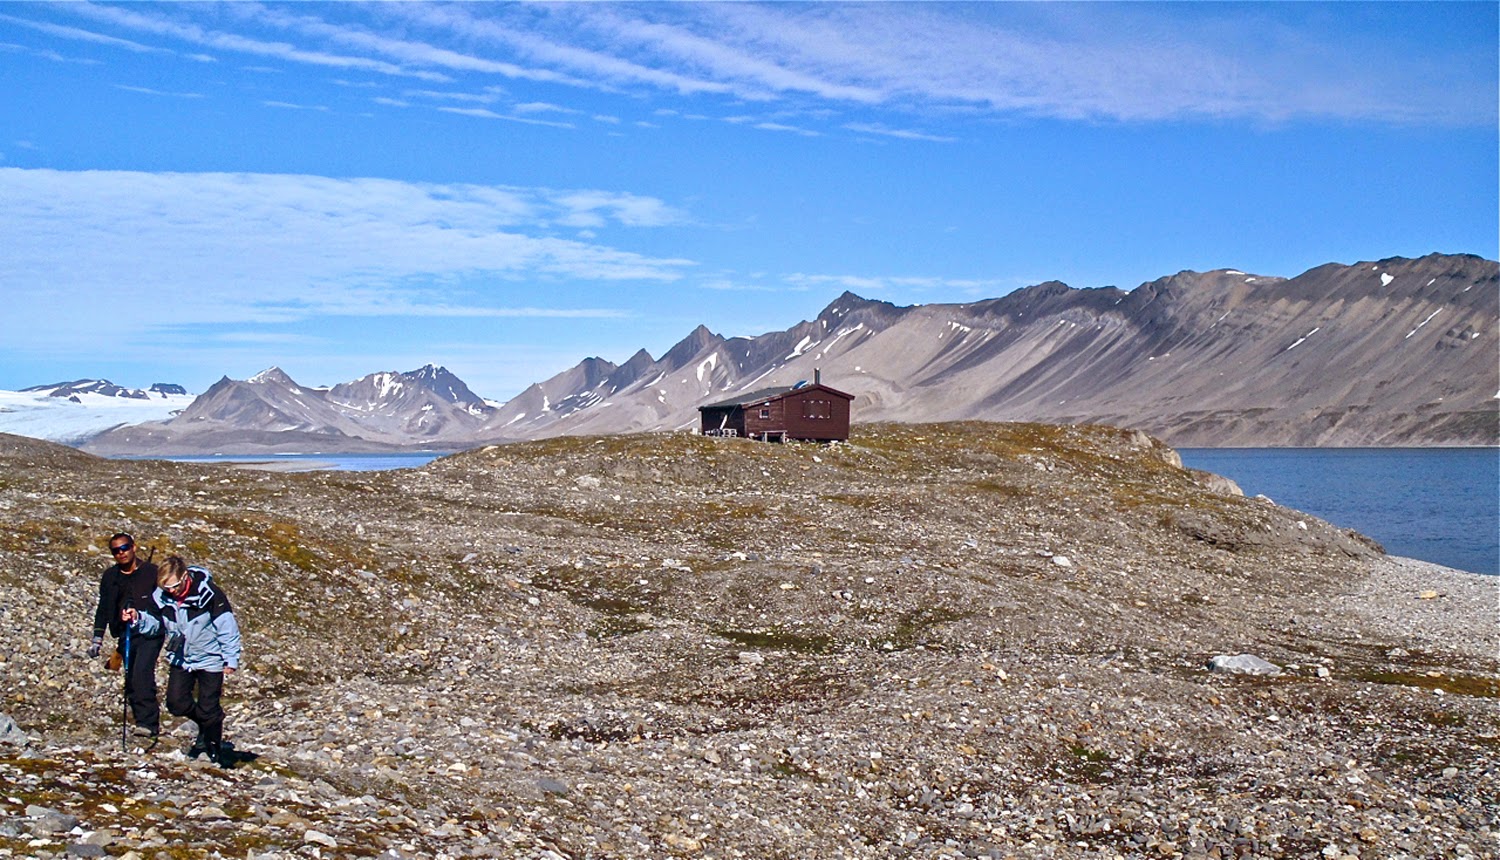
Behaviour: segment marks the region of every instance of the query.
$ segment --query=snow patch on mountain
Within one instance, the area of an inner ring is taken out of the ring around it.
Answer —
[[[718,358],[718,354],[714,353],[700,363],[697,368],[697,380],[701,383],[706,373],[712,372],[717,366]]]

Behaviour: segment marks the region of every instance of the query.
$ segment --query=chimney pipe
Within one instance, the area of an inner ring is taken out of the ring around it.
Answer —
[[[821,384],[821,371],[819,368],[815,368],[814,377],[814,384]]]

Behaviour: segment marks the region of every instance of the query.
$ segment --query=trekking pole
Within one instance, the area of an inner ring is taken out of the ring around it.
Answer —
[[[122,752],[128,752],[128,740],[129,676],[131,669],[131,634],[134,623],[129,623],[125,627],[122,637],[122,666],[124,681],[122,688]]]

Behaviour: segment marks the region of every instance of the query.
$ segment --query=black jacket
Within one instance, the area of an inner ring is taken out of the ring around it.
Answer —
[[[120,618],[121,609],[136,608],[142,611],[157,611],[151,596],[157,586],[157,566],[148,561],[138,560],[136,569],[130,574],[123,573],[117,563],[106,569],[101,576],[99,587],[99,600],[94,619],[93,636],[101,637],[107,625],[112,636],[119,638],[123,632],[123,624]]]

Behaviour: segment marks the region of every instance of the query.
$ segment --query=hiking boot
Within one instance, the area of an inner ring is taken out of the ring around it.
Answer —
[[[199,733],[186,753],[188,759],[195,759],[207,751],[207,744],[201,733]]]
[[[205,743],[205,751],[210,762],[222,767],[223,763],[222,759],[223,753],[221,743]]]

